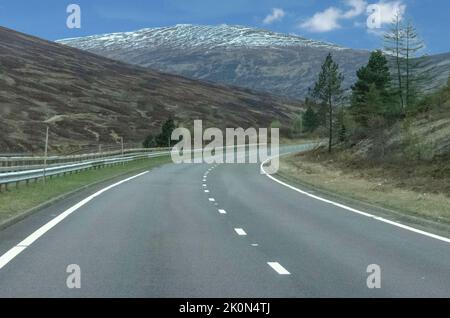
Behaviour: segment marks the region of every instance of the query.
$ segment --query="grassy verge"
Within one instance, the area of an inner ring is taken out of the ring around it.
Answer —
[[[112,179],[119,176],[135,172],[137,173],[170,162],[170,156],[163,156],[165,157],[151,158],[137,161],[118,166],[107,167],[97,170],[84,171],[78,174],[68,175],[64,177],[55,177],[47,181],[46,185],[43,185],[41,180],[36,183],[30,183],[28,186],[22,185],[17,188],[12,187],[6,192],[0,193],[0,224],[4,221],[12,218],[57,197],[84,187]]]
[[[288,182],[309,187],[325,194],[346,201],[347,198],[349,203],[360,203],[363,207],[383,216],[387,216],[391,219],[399,220],[414,225],[419,225],[425,229],[449,235],[450,231],[450,197],[443,193],[424,192],[422,187],[420,193],[413,188],[401,187],[402,181],[397,179],[389,180],[389,173],[382,174],[379,167],[367,167],[355,169],[345,169],[339,163],[331,161],[316,161],[305,155],[292,155],[281,158],[279,176]]]

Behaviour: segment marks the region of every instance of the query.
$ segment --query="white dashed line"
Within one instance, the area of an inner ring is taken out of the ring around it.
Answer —
[[[210,191],[208,190],[204,190],[205,193],[210,193]]]
[[[218,210],[220,214],[227,214],[227,212],[225,210],[221,209]]]
[[[257,247],[260,245],[255,243],[250,245],[253,247]]]
[[[248,234],[241,228],[235,228],[235,232],[240,236],[245,236]]]
[[[207,187],[207,184],[203,184],[203,187]]]
[[[290,275],[290,272],[289,272],[281,265],[277,262],[268,262],[267,264],[279,274],[282,275]]]
[[[209,198],[210,203],[211,202],[215,202],[215,199],[213,198]]]

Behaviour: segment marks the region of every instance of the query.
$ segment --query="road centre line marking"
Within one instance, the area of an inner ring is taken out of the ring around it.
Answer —
[[[245,236],[248,234],[241,228],[236,228],[234,229],[236,233],[240,236]]]
[[[274,270],[279,274],[282,275],[290,275],[290,272],[285,269],[282,265],[277,262],[268,262],[267,264]]]

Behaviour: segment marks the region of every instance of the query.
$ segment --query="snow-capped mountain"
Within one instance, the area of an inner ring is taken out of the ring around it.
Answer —
[[[283,34],[249,27],[223,25],[211,26],[188,25],[184,24],[168,27],[144,29],[133,32],[116,33],[61,40],[57,42],[121,61],[166,72],[194,78],[268,92],[273,94],[291,97],[303,97],[313,82],[324,58],[331,51],[338,62],[351,71],[346,73],[347,85],[352,84],[355,69],[367,62],[368,52],[352,50],[332,44],[303,38],[299,36]]]
[[[226,48],[240,48],[244,47],[248,48],[267,47],[313,47],[331,50],[344,50],[345,48],[329,43],[310,40],[294,35],[289,35],[241,26],[231,26],[227,25],[211,26],[205,26],[185,24],[180,24],[175,26],[156,28],[149,28],[131,32],[115,33],[90,36],[82,38],[67,39],[58,41],[60,43],[72,45],[85,50],[95,50],[100,46],[107,50],[114,50],[119,47],[122,49],[153,49],[157,47],[168,47],[180,49],[207,48],[207,49]]]
[[[166,72],[204,80],[268,92],[273,94],[295,98],[301,98],[305,96],[315,80],[326,55],[331,52],[334,59],[338,62],[345,77],[344,85],[349,88],[356,79],[356,70],[367,63],[370,52],[363,50],[355,50],[329,43],[311,40],[295,35],[289,35],[248,27],[223,25],[211,26],[188,25],[184,24],[168,27],[144,29],[139,31],[98,35],[80,38],[64,39],[57,42],[121,61]],[[446,73],[437,79],[433,85],[444,84],[450,70],[450,57],[445,64]]]
[[[79,150],[83,145],[116,144],[119,135],[132,144],[140,144],[149,133],[158,134],[163,122],[171,116],[186,127],[192,127],[192,119],[203,119],[206,126],[223,128],[230,127],[267,127],[276,119],[285,124],[289,123],[302,104],[296,101],[228,86],[213,84],[133,66],[69,47],[64,46],[5,28],[0,26],[1,71],[0,76],[0,149],[4,152],[40,152],[42,143],[45,138],[45,122],[51,127],[51,150],[58,151]]]

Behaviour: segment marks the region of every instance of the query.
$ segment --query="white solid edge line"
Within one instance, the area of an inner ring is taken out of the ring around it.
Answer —
[[[301,190],[295,187],[277,179],[266,172],[264,168],[264,165],[271,160],[277,157],[281,157],[281,155],[267,159],[263,162],[260,167],[264,175],[265,175],[274,181],[297,192],[320,201],[327,203],[346,210],[374,219],[378,221],[386,223],[409,231],[442,241],[450,244],[450,238],[443,237],[438,235],[427,232],[399,223],[361,211],[339,203],[326,199],[320,197]],[[285,155],[292,154],[290,153],[284,154]]]
[[[221,209],[218,210],[220,214],[227,214],[227,212],[225,210]]]
[[[71,214],[89,202],[93,199],[107,191],[124,183],[148,173],[147,171],[126,179],[125,179],[107,187],[91,195],[65,211],[57,216],[34,232],[7,252],[0,257],[0,270],[6,265],[13,259],[37,240],[47,232]]]
[[[282,265],[277,262],[268,262],[267,264],[274,270],[279,274],[282,275],[290,275],[290,272],[285,269]]]
[[[236,233],[240,236],[245,236],[248,234],[241,228],[236,228],[234,229]]]

